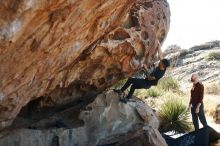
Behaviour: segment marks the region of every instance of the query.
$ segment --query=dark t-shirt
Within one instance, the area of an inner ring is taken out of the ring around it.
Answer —
[[[157,85],[157,84],[159,80],[159,79],[163,77],[166,71],[166,69],[164,70],[160,70],[159,67],[155,67],[157,68],[149,75],[152,76],[156,78],[155,80],[151,80],[152,85]]]

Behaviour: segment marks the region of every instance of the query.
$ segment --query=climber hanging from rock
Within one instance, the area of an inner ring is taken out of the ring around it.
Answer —
[[[166,59],[164,59],[162,53],[160,45],[158,47],[158,53],[160,60],[159,64],[158,65],[149,76],[148,75],[145,79],[133,78],[128,78],[127,82],[125,83],[121,89],[114,89],[114,91],[120,94],[122,94],[131,84],[131,87],[129,92],[127,96],[128,97],[123,97],[121,100],[122,102],[127,103],[127,102],[132,96],[136,88],[137,89],[148,89],[152,86],[156,86],[159,80],[159,79],[163,77],[166,71],[166,68],[170,66],[170,62]],[[145,70],[147,69],[147,65],[145,64],[142,65],[142,66]]]

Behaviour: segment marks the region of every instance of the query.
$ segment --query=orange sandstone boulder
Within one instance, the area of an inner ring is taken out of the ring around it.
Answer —
[[[63,91],[75,91],[70,96],[72,100],[79,98],[84,92],[89,93],[92,91],[102,91],[115,83],[120,79],[128,77],[137,72],[143,62],[147,63],[156,55],[158,48],[163,42],[167,34],[169,28],[170,16],[169,6],[166,0],[110,0],[106,1],[98,0],[9,0],[5,1],[0,1],[0,112],[0,127],[3,128],[11,124],[23,106],[35,99],[48,96],[55,101],[62,102],[62,95]]]

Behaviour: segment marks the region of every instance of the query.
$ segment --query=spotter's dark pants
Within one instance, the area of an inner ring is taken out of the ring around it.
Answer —
[[[206,117],[205,116],[204,111],[204,107],[203,102],[200,107],[199,113],[197,114],[195,113],[196,109],[197,106],[192,106],[191,108],[191,112],[193,123],[195,130],[198,130],[199,128],[199,123],[198,119],[199,119],[203,126],[204,127],[208,126],[207,125]]]
[[[130,90],[126,98],[130,99],[132,96],[136,88],[137,89],[150,88],[152,85],[153,84],[149,81],[145,79],[131,78],[130,77],[121,89],[121,91],[125,91],[131,84],[131,86]]]

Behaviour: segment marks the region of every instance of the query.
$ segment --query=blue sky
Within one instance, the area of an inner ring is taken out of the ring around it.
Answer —
[[[168,0],[169,4],[170,4],[171,16],[171,23],[169,32],[167,37],[162,47],[164,49],[168,46],[174,44],[180,45],[182,48],[186,49],[192,46],[201,44],[202,43],[213,40],[220,40],[220,0]]]

